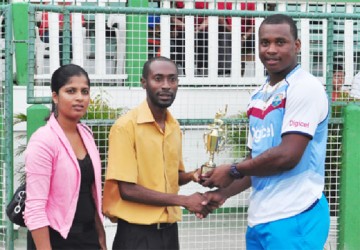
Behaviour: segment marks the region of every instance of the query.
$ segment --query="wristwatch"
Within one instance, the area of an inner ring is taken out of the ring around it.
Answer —
[[[237,163],[233,163],[230,168],[230,170],[229,175],[235,179],[240,179],[244,177],[244,175],[243,175],[238,171],[236,167],[237,165]]]

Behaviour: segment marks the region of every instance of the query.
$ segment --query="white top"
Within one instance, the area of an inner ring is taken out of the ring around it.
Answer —
[[[258,176],[252,176],[252,192],[248,212],[248,224],[251,226],[290,217],[301,213],[322,196],[324,184],[324,171],[327,137],[328,115],[328,99],[323,86],[320,81],[309,73],[297,66],[285,79],[273,86],[266,83],[253,94],[248,109],[250,131],[248,145],[252,150],[252,159],[268,149],[279,145],[283,135],[291,133],[301,134],[311,139],[300,161],[292,170],[283,172],[275,175],[262,177]]]

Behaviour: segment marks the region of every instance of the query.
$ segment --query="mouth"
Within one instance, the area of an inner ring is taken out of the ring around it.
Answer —
[[[158,95],[161,100],[169,100],[173,98],[173,94],[169,93],[161,93]]]
[[[72,106],[74,110],[78,111],[82,111],[84,108],[84,106],[82,105],[74,105]]]
[[[267,64],[270,65],[274,65],[278,63],[279,61],[279,59],[271,58],[267,58],[266,61]]]

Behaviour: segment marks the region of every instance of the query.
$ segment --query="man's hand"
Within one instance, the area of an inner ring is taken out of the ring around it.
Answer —
[[[232,183],[234,179],[229,175],[230,169],[231,164],[224,164],[213,169],[215,170],[210,171],[205,174],[201,176],[201,182],[200,182],[204,187],[208,187],[212,188],[215,187],[224,188],[231,184]]]
[[[208,209],[212,211],[218,208],[223,205],[227,198],[226,196],[221,193],[219,189],[213,191],[209,191],[203,194],[203,195],[206,199],[207,200],[203,202],[202,205],[206,205]]]
[[[200,178],[201,172],[201,168],[197,168],[199,169],[194,170],[192,174],[192,181],[195,182],[199,183],[201,179]]]
[[[198,214],[198,213],[203,214],[208,214],[207,208],[202,203],[206,201],[205,197],[200,193],[195,193],[191,195],[190,194],[187,198],[187,201],[185,207],[187,209],[191,212]]]
[[[209,213],[223,205],[227,198],[218,188],[217,190],[213,191],[209,191],[203,194],[203,198],[204,196],[206,200],[202,202],[202,206],[203,205],[207,208],[203,211],[207,212],[206,214],[202,213],[196,213],[196,216],[201,219],[204,218],[206,218]]]

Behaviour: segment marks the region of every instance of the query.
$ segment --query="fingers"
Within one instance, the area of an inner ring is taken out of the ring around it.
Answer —
[[[201,169],[197,169],[193,172],[192,177],[192,181],[199,183],[201,181],[200,177],[201,173]]]

